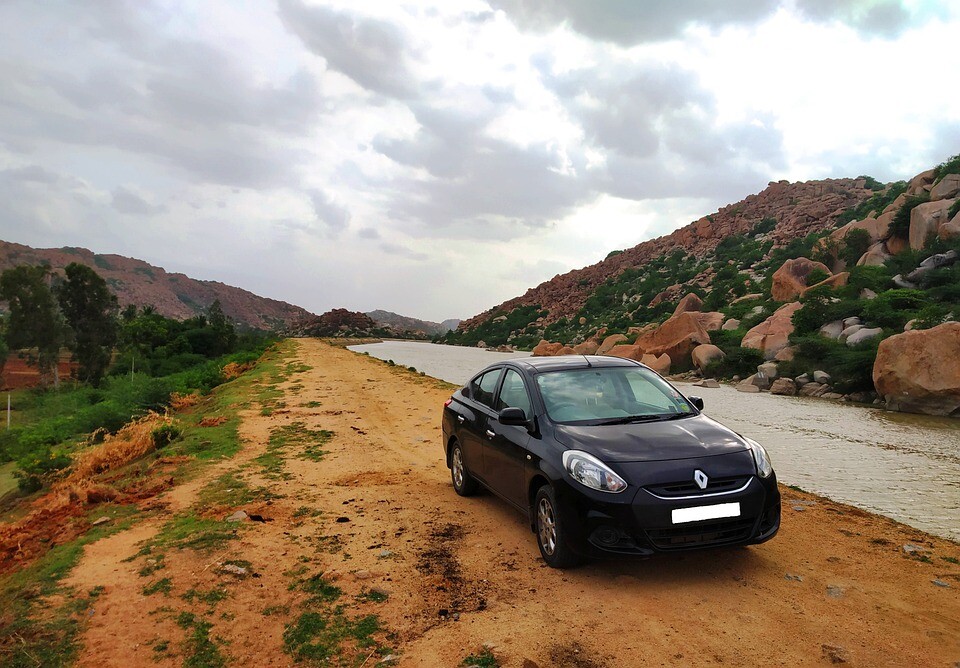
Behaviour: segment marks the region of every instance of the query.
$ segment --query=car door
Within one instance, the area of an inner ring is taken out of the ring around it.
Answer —
[[[527,507],[525,470],[528,443],[531,436],[526,426],[510,425],[501,424],[493,415],[489,420],[484,433],[483,446],[484,475],[488,486],[505,499],[523,509]],[[522,408],[529,419],[532,415],[532,407],[530,397],[521,374],[514,369],[506,368],[503,375],[495,406],[497,412],[508,407]]]
[[[487,438],[485,434],[490,418],[494,413],[493,409],[496,388],[503,368],[498,367],[480,374],[468,383],[469,392],[464,411],[458,414],[459,434],[467,470],[481,479],[485,480],[483,460],[484,443]]]

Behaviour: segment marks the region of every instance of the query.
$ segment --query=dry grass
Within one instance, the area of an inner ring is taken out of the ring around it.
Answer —
[[[100,445],[83,451],[75,458],[71,473],[62,484],[74,484],[103,472],[118,468],[142,457],[154,449],[153,431],[159,427],[172,422],[170,417],[152,412],[127,424],[115,434],[106,436]]]
[[[179,411],[197,404],[201,399],[201,395],[197,392],[189,394],[183,394],[175,392],[170,395],[170,406],[174,411]]]
[[[231,380],[238,377],[255,366],[255,362],[249,362],[241,364],[231,362],[224,366],[222,370],[222,374],[226,380]]]

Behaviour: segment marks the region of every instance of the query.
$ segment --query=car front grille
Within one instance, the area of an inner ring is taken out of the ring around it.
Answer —
[[[656,496],[663,498],[671,498],[722,493],[741,489],[749,482],[750,476],[734,476],[736,477],[714,478],[709,479],[706,489],[701,489],[692,479],[683,481],[659,485],[646,486],[645,489]]]
[[[721,545],[749,539],[757,518],[738,519],[695,523],[659,529],[646,529],[649,541],[659,550],[676,550]]]

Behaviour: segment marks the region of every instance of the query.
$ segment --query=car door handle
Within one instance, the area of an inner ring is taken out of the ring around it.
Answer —
[[[486,433],[487,437],[493,439],[496,435],[494,431],[487,429],[485,433]]]
[[[465,422],[465,418],[461,415],[457,415],[457,419],[460,424],[464,423]]]

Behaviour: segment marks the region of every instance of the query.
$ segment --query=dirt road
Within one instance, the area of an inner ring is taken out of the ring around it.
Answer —
[[[906,665],[955,666],[960,660],[960,546],[863,512],[785,488],[781,535],[765,545],[646,560],[595,563],[563,573],[543,566],[525,520],[489,493],[467,499],[454,495],[441,454],[440,411],[451,389],[428,378],[309,339],[295,342],[295,361],[305,365],[280,385],[270,407],[243,413],[241,453],[168,494],[163,514],[87,547],[69,583],[83,591],[100,588],[82,633],[80,665],[293,665],[295,660],[330,665],[458,666],[468,655],[503,666],[565,666],[814,665],[840,663],[863,666]],[[225,517],[239,509],[268,521],[238,522],[235,539],[214,541]],[[205,523],[207,544],[176,533],[191,521]]]

